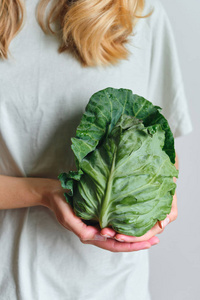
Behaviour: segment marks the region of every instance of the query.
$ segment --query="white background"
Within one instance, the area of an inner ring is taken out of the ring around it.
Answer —
[[[179,214],[176,221],[168,225],[162,235],[159,235],[160,243],[150,249],[150,287],[152,300],[196,300],[200,299],[200,226],[199,222],[200,214],[200,0],[160,0],[167,11],[174,33],[176,41],[186,94],[188,101],[189,109],[193,125],[193,132],[186,136],[176,139],[175,143],[177,152],[179,157],[179,164],[180,172],[177,189]]]

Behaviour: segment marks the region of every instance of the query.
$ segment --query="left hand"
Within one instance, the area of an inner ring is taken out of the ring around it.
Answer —
[[[126,242],[130,243],[141,242],[147,241],[151,239],[156,235],[162,233],[167,224],[171,223],[172,221],[176,220],[178,214],[177,209],[177,198],[176,193],[173,198],[172,207],[170,214],[168,215],[167,216],[165,220],[159,221],[145,234],[144,235],[139,237],[123,235],[123,234],[116,233],[113,229],[109,228],[105,228],[101,230],[101,235],[108,238],[114,239],[120,242]]]

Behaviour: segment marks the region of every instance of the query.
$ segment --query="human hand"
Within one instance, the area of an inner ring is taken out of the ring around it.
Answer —
[[[109,251],[114,252],[129,252],[141,250],[150,248],[153,245],[157,244],[159,241],[158,237],[153,236],[148,239],[142,241],[132,242],[127,241],[123,243],[115,238],[118,234],[113,230],[109,228],[106,228],[102,230],[100,228],[93,226],[89,226],[84,223],[81,219],[74,214],[73,210],[69,204],[65,200],[63,194],[63,190],[58,186],[52,192],[50,199],[46,205],[54,212],[59,223],[67,229],[71,231],[76,234],[82,243],[86,244],[90,244]],[[102,236],[101,233],[105,231],[106,233],[106,230],[111,231],[113,236],[114,237],[108,238],[106,236]]]
[[[156,235],[162,233],[167,225],[173,221],[176,220],[178,214],[177,207],[177,198],[176,193],[173,198],[171,211],[169,215],[167,215],[166,219],[162,221],[158,221],[147,233],[142,236],[139,237],[129,236],[117,233],[112,229],[110,228],[105,228],[101,230],[101,235],[104,236],[109,237],[116,240],[120,242],[131,243],[135,243],[149,241],[153,241],[153,238],[156,238],[155,234]],[[159,239],[157,237],[158,241],[159,243]]]

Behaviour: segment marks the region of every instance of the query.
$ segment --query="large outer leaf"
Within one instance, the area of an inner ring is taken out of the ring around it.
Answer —
[[[172,200],[176,185],[173,181],[173,176],[177,176],[177,170],[171,162],[168,156],[162,149],[164,142],[164,132],[159,124],[153,127],[145,128],[143,124],[137,124],[134,118],[123,116],[116,128],[112,132],[96,150],[86,156],[80,163],[80,167],[84,174],[78,183],[73,198],[73,204],[76,215],[86,220],[97,220],[102,228],[111,226],[117,231],[128,235],[141,236],[151,228],[159,220],[164,219],[171,209]]]
[[[151,102],[140,96],[133,94],[131,90],[125,89],[107,88],[96,93],[91,97],[76,133],[76,137],[72,139],[72,148],[77,160],[77,164],[90,152],[94,150],[103,136],[108,135],[116,124],[123,113],[124,114],[136,117],[144,122],[145,126],[156,124],[160,124],[165,133],[164,151],[168,154],[172,163],[175,163],[174,138],[167,121],[160,112],[160,108],[152,104]]]

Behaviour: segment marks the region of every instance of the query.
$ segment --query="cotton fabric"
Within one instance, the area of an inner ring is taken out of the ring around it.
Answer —
[[[62,172],[71,170],[75,168],[70,138],[74,136],[82,114],[91,95],[101,89],[108,87],[131,89],[134,93],[144,97],[163,108],[162,112],[168,120],[175,137],[190,133],[191,126],[174,39],[168,18],[159,1],[147,1],[144,13],[148,13],[153,7],[154,11],[150,17],[139,20],[128,47],[131,53],[128,59],[114,66],[85,68],[71,55],[66,53],[58,54],[58,43],[54,36],[46,36],[36,22],[35,15],[36,0],[26,0],[27,18],[24,27],[11,43],[10,47],[11,57],[6,61],[0,60],[0,174],[23,177],[41,177],[56,178]],[[83,245],[75,235],[61,226],[51,211],[43,206],[0,211],[0,291],[1,299],[40,300],[113,300],[149,300],[148,281],[149,271],[147,250],[130,253],[112,253],[90,245]]]

